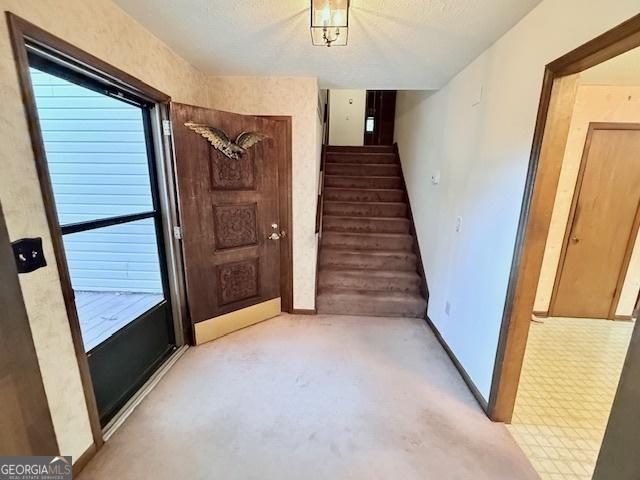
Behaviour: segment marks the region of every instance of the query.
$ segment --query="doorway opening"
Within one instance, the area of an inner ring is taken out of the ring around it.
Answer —
[[[547,66],[527,192],[532,197],[526,198],[513,273],[489,409],[492,419],[512,424],[508,427],[543,479],[566,478],[609,478],[599,464],[608,445],[605,434],[615,409],[614,402],[635,325],[640,287],[640,243],[637,239],[640,220],[640,101],[640,48],[638,19],[633,19]]]
[[[100,82],[31,51],[29,55],[30,76],[46,157],[46,163],[56,209],[84,347],[87,354],[100,420],[103,427],[110,420],[175,347],[172,312],[158,192],[155,157],[151,129],[151,104]]]
[[[326,106],[328,125],[327,131],[328,135],[326,144],[333,146],[348,146],[352,147],[369,146],[391,146],[394,142],[395,114],[397,90],[392,90],[327,89]]]
[[[100,448],[111,428],[127,415],[145,385],[172,354],[184,344],[181,260],[172,227],[176,224],[171,163],[164,160],[170,155],[167,140],[162,134],[162,120],[167,118],[169,97],[121,71],[12,14],[7,14],[8,21],[42,195],[63,295],[83,387],[95,448]]]
[[[367,90],[366,95],[366,113],[365,124],[364,145],[392,145],[394,141],[395,115],[396,100],[397,92],[394,90]]]

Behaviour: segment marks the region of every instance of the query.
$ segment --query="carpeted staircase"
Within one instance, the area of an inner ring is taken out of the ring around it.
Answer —
[[[415,241],[413,237],[399,161],[393,147],[329,147],[326,152],[321,245],[319,259],[319,280],[317,302],[318,313],[408,317],[425,317],[426,301],[422,294],[422,281],[418,273]]]

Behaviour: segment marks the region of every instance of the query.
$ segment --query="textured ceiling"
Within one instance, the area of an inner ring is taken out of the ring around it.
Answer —
[[[218,75],[307,76],[318,77],[322,88],[436,89],[440,87],[533,8],[541,0],[352,0],[348,47],[312,47],[309,29],[309,0],[115,0],[119,5],[201,71]]]

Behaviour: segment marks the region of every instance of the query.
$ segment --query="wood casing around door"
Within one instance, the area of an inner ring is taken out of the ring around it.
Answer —
[[[554,286],[549,315],[557,317],[598,318],[614,319],[617,306],[637,234],[640,217],[640,164],[637,153],[640,149],[640,124],[630,123],[591,123],[587,135]]]
[[[122,70],[25,20],[10,12],[6,12],[7,21],[31,143],[53,250],[55,258],[49,260],[56,263],[72,340],[85,400],[94,442],[74,464],[74,474],[77,474],[92,455],[101,448],[104,442],[87,356],[84,346],[69,272],[49,174],[43,138],[39,123],[34,92],[31,82],[29,70],[28,47],[34,47],[48,54],[53,58],[62,58],[96,78],[105,80],[111,85],[140,96],[161,107],[167,105],[170,100],[169,96]],[[160,119],[165,119],[165,109],[161,108]]]
[[[549,63],[545,68],[522,205],[500,333],[487,412],[493,421],[511,422],[538,283],[561,168],[564,149],[569,128],[570,116],[556,115],[563,98],[570,100],[575,93],[575,74],[585,70],[640,46],[640,15],[637,15]],[[552,127],[554,123],[560,126],[556,132]]]
[[[394,141],[395,113],[397,92],[394,90],[367,90],[366,95],[365,120],[364,145],[392,145]],[[367,132],[366,127],[366,119],[373,116],[374,124],[374,128],[372,132]]]
[[[280,240],[280,273],[281,277],[280,286],[281,308],[283,312],[294,313],[293,302],[293,231],[292,186],[292,116],[263,115],[260,117],[281,123],[284,129],[285,141],[284,148],[280,149],[280,159],[278,163],[278,181],[279,215],[282,229],[289,234]]]

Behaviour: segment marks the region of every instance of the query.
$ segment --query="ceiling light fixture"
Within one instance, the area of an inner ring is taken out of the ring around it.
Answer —
[[[316,46],[343,46],[347,45],[348,35],[349,8],[350,0],[311,0],[311,31],[312,43]]]

